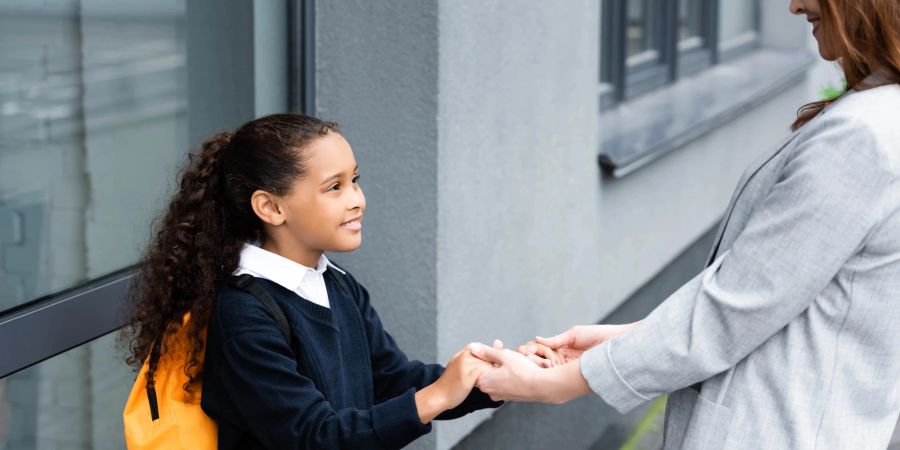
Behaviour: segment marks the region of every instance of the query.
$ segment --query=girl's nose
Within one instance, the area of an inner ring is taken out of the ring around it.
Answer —
[[[356,185],[351,194],[352,198],[350,204],[348,205],[349,209],[359,209],[364,210],[366,205],[365,195],[364,194],[361,187],[358,185]]]
[[[799,15],[803,13],[805,8],[804,9],[803,1],[801,0],[791,0],[789,8],[791,13],[795,15]]]

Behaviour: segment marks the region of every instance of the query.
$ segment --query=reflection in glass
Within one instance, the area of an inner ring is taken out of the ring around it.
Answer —
[[[37,449],[123,449],[124,445],[122,410],[135,376],[122,361],[122,354],[115,349],[115,334],[110,334],[0,380],[0,450]]]
[[[662,12],[662,0],[627,0],[626,55],[631,66],[646,61],[659,59],[660,41],[659,37],[661,32],[659,16]]]
[[[741,36],[756,30],[756,12],[757,2],[749,0],[720,0],[720,6],[719,39],[721,43]]]
[[[698,48],[704,46],[703,31],[703,9],[705,5],[705,0],[683,0],[679,3],[678,20],[678,31],[679,49],[684,50],[691,48]]]
[[[148,225],[187,146],[184,0],[56,0],[52,2],[5,0],[0,4],[0,311],[135,263],[142,243],[150,233]]]

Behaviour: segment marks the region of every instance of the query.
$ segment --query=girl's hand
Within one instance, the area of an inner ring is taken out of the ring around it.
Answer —
[[[491,363],[479,359],[472,354],[467,346],[455,354],[448,363],[444,372],[435,382],[416,393],[416,403],[420,419],[424,423],[428,423],[444,411],[455,408],[467,398],[479,377],[484,371],[493,367]]]

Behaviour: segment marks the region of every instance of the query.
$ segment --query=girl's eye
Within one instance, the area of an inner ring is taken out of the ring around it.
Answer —
[[[328,191],[335,191],[339,189],[340,189],[340,183],[335,183],[328,188]]]
[[[352,181],[354,184],[358,183],[360,179],[360,175],[356,175],[352,180]]]

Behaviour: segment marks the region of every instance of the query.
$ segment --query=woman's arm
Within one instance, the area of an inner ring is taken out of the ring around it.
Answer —
[[[543,376],[526,357],[507,354],[500,360],[504,367],[486,372],[477,384],[498,398],[556,402],[569,399],[583,391],[583,380],[608,403],[623,413],[650,399],[692,385],[731,368],[807,308],[848,259],[861,248],[867,235],[881,221],[880,201],[895,181],[889,163],[868,129],[851,118],[842,117],[813,122],[806,126],[819,126],[808,140],[800,145],[786,164],[781,177],[755,211],[729,251],[720,256],[709,268],[675,292],[636,327],[585,352],[578,362],[582,378],[573,376],[576,365],[565,365],[560,372]],[[559,383],[573,383],[570,391]]]
[[[863,248],[866,237],[882,219],[881,200],[887,196],[895,181],[890,162],[869,129],[855,118],[825,116],[808,124],[810,136],[790,154],[776,183],[755,207],[747,224],[728,251],[719,256],[712,265],[669,297],[636,328],[586,352],[581,358],[582,372],[594,391],[619,411],[627,411],[648,400],[707,379],[732,367],[807,309],[848,260]]]

